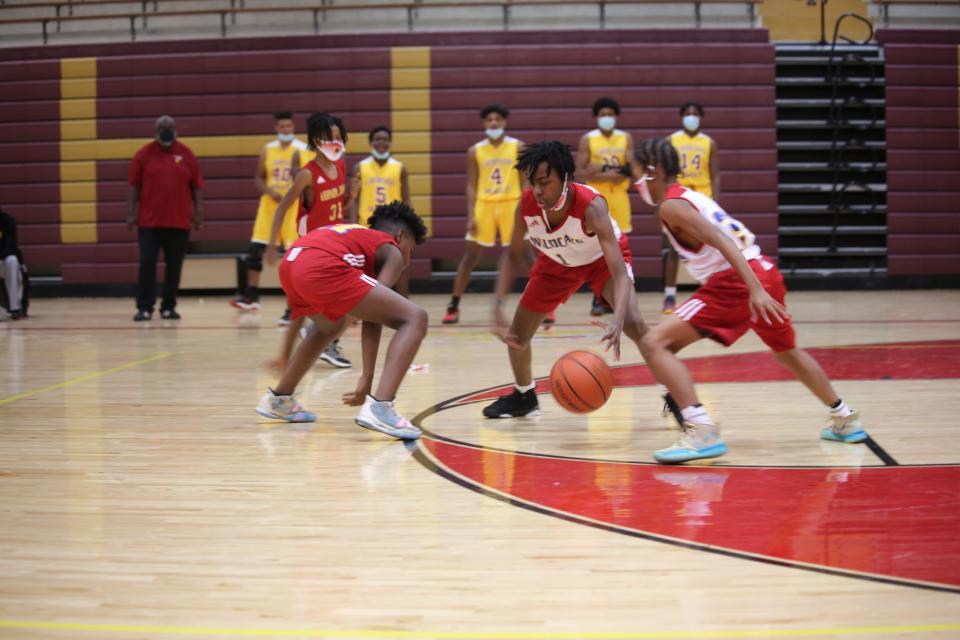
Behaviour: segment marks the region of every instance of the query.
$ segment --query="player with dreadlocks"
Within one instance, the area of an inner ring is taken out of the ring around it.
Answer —
[[[565,301],[584,284],[589,284],[596,295],[612,304],[614,313],[601,339],[619,360],[621,331],[638,345],[646,328],[637,309],[629,250],[626,239],[609,213],[604,199],[594,188],[573,182],[576,166],[569,146],[559,141],[546,141],[528,145],[518,157],[517,169],[529,179],[531,187],[524,190],[518,206],[509,249],[501,256],[496,284],[493,313],[494,331],[508,346],[508,354],[515,378],[515,389],[485,408],[482,413],[489,418],[505,418],[536,415],[539,410],[531,368],[532,355],[530,341],[544,317]],[[514,269],[524,263],[527,239],[539,252],[512,323],[508,324],[501,305],[512,285]]]
[[[265,394],[256,409],[257,413],[269,418],[291,422],[313,422],[317,417],[299,405],[293,396],[296,387],[330,341],[341,332],[349,315],[362,319],[362,373],[355,390],[342,396],[344,404],[362,407],[355,421],[359,426],[403,439],[417,439],[421,431],[400,415],[395,406],[396,393],[426,333],[428,320],[425,310],[390,289],[409,264],[414,245],[422,243],[427,231],[422,219],[406,203],[395,201],[376,208],[369,220],[369,228],[355,224],[338,224],[319,228],[298,239],[285,256],[279,270],[281,283],[290,303],[292,318],[311,317],[315,328],[301,342],[276,386]],[[382,374],[375,394],[372,386],[381,329],[385,325],[396,331],[389,345]]]
[[[307,121],[307,149],[316,152],[314,159],[298,172],[292,186],[278,204],[269,241],[264,258],[268,265],[276,264],[277,250],[276,242],[283,222],[283,212],[299,198],[300,204],[297,222],[300,237],[315,229],[344,221],[344,210],[356,194],[345,197],[345,164],[342,158],[348,136],[346,128],[340,118],[327,113],[319,112],[311,115]],[[303,323],[302,319],[298,322],[291,321],[281,348],[281,353],[272,363],[274,368],[282,369],[286,367]],[[339,334],[330,343],[321,356],[324,361],[337,368],[348,368],[352,363],[344,357],[339,345]]]
[[[763,256],[752,232],[707,196],[679,185],[676,178],[680,171],[678,155],[668,138],[654,138],[643,141],[635,152],[634,174],[642,200],[655,207],[658,222],[691,276],[702,284],[695,294],[644,336],[642,343],[644,358],[660,383],[665,384],[681,412],[683,436],[672,446],[654,453],[654,458],[661,463],[677,463],[720,456],[728,451],[718,429],[697,398],[689,371],[674,354],[705,336],[729,347],[749,329],[755,331],[781,365],[790,370],[830,409],[829,424],[819,435],[826,440],[855,443],[868,439],[859,416],[837,395],[823,369],[808,353],[796,347],[795,333],[786,307],[783,278],[776,266]]]

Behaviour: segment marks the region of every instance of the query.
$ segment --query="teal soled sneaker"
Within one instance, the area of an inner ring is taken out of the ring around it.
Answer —
[[[380,432],[402,440],[414,440],[419,438],[422,433],[420,429],[413,425],[396,411],[395,401],[379,401],[368,394],[360,412],[355,419],[356,424],[364,428]]]
[[[311,422],[316,421],[316,415],[302,407],[292,395],[277,395],[268,390],[256,408],[256,412],[262,416],[272,419],[294,423]]]
[[[671,447],[657,451],[652,455],[656,461],[663,464],[676,464],[701,459],[715,458],[727,453],[728,449],[720,435],[719,428],[713,424],[684,422],[682,426],[683,434]]]
[[[849,415],[845,417],[830,416],[828,426],[822,430],[820,435],[822,440],[836,441],[848,443],[859,443],[864,441],[868,438],[868,434],[864,430],[863,425],[858,412],[854,411]]]

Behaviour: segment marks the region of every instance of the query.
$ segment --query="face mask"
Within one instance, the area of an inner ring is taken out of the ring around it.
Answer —
[[[161,144],[166,145],[172,144],[176,137],[176,132],[172,129],[161,129],[157,134],[157,139]]]
[[[700,125],[700,119],[698,116],[690,114],[683,117],[682,122],[684,129],[691,132],[698,130]]]
[[[488,128],[485,131],[486,136],[492,140],[496,140],[503,136],[504,132],[504,127],[494,129]]]
[[[545,214],[549,211],[550,212],[554,212],[558,211],[563,208],[566,202],[568,194],[568,181],[565,175],[562,191],[555,205],[548,210],[543,210]]]
[[[597,119],[597,123],[599,128],[603,131],[609,131],[613,130],[616,124],[616,118],[612,116],[602,116]]]
[[[277,137],[280,142],[287,143],[294,141],[294,133],[285,134],[279,133],[278,132]]]
[[[345,149],[344,144],[339,141],[333,141],[329,142],[321,142],[319,150],[327,159],[333,162],[337,161],[343,156]]]
[[[382,153],[379,152],[375,149],[371,149],[371,154],[375,159],[383,161],[390,158],[391,154],[390,149]]]
[[[644,175],[634,183],[643,201],[651,206],[656,206],[649,189],[647,182],[652,179],[649,175]]]

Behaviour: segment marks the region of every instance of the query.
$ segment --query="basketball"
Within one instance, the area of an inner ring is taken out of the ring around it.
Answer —
[[[550,373],[550,387],[552,395],[560,406],[573,413],[589,413],[602,407],[610,397],[613,386],[613,372],[601,357],[589,351],[573,351],[564,355],[555,362]]]

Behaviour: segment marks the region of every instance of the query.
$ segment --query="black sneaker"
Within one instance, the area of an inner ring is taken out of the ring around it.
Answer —
[[[277,326],[289,326],[291,323],[291,312],[289,308],[287,308],[281,318],[277,322]]]
[[[597,297],[594,297],[591,308],[590,315],[593,316],[601,316],[605,314],[609,314],[613,312],[612,308],[601,299]]]
[[[160,314],[161,318],[167,320],[180,320],[181,316],[177,313],[175,309],[161,309]]]
[[[496,401],[483,409],[483,415],[488,418],[509,418],[540,415],[537,397],[534,389],[522,393],[514,387],[512,394],[499,397]]]
[[[150,321],[152,318],[152,311],[146,310],[139,310],[133,317],[134,322]]]
[[[337,340],[331,342],[319,356],[320,359],[337,368],[348,368],[352,366],[352,363],[344,357],[342,351],[339,346],[339,341]]]

